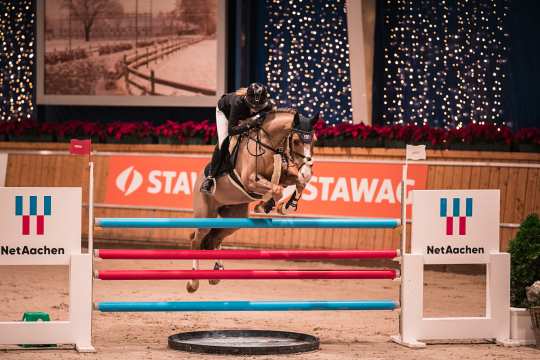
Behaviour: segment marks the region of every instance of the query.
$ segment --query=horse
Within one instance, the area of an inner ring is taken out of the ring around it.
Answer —
[[[225,141],[222,146],[229,146],[232,161],[229,171],[216,179],[215,194],[209,195],[195,190],[193,200],[194,218],[211,218],[215,217],[234,218],[248,217],[250,202],[259,201],[254,211],[267,213],[274,210],[283,215],[291,211],[295,211],[303,190],[311,178],[313,162],[312,157],[315,138],[313,127],[319,115],[309,118],[303,116],[293,109],[276,109],[266,114],[261,125],[250,129],[245,133],[231,137],[230,145]],[[192,249],[201,249],[206,250],[219,249],[224,238],[234,233],[237,229],[213,229],[198,229],[190,235]],[[199,286],[199,280],[190,280],[186,286],[189,293],[195,292]],[[284,187],[295,185],[295,191],[288,197],[282,200]],[[200,173],[195,184],[195,189],[199,189],[204,178],[204,173]],[[220,270],[224,268],[221,261],[217,259],[213,270]],[[193,269],[197,270],[199,266],[198,260],[193,260]],[[220,280],[209,280],[210,284],[215,285]]]

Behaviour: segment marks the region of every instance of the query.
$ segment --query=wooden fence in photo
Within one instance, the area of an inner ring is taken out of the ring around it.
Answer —
[[[178,38],[162,45],[148,46],[137,52],[131,56],[124,55],[123,63],[124,69],[124,79],[127,88],[134,86],[146,95],[165,95],[156,92],[155,88],[156,84],[163,85],[175,89],[183,90],[204,95],[212,96],[216,96],[216,90],[159,78],[155,76],[154,70],[150,70],[150,75],[145,74],[138,69],[144,66],[149,67],[150,62],[157,62],[166,56],[203,40],[203,37],[193,37],[189,38]]]

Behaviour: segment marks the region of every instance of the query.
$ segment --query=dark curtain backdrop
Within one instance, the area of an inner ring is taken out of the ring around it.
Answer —
[[[345,0],[268,0],[256,2],[266,4],[265,20],[260,29],[264,31],[257,55],[260,62],[263,57],[265,76],[262,80],[268,85],[271,94],[279,106],[296,108],[305,115],[312,116],[319,114],[327,124],[338,124],[345,121],[351,121],[351,97],[346,4]]]
[[[540,1],[532,0],[513,0],[510,5],[509,31],[510,37],[509,75],[505,95],[505,114],[516,128],[540,127]]]
[[[477,0],[466,3],[458,1],[449,1],[442,3],[433,0],[409,1],[413,8],[399,8],[393,1],[377,1],[373,91],[373,124],[423,121],[418,111],[423,105],[428,114],[424,117],[431,126],[453,127],[466,124],[472,119],[504,123],[516,129],[540,126],[540,47],[538,43],[540,36],[540,1],[524,0],[497,1]],[[410,51],[396,50],[400,46],[410,46],[415,40],[407,36],[418,30],[420,47],[427,42],[422,36],[426,24],[428,36],[435,39],[431,46]],[[459,60],[448,58],[449,65],[442,64],[441,57],[458,47],[471,53],[470,57],[463,57]],[[437,36],[444,37],[445,32],[460,35],[453,44],[452,38],[446,43],[434,41]],[[424,98],[418,98],[418,91],[414,92],[412,88],[420,88],[422,84],[417,80],[423,80],[427,87]],[[425,22],[410,23],[408,11],[416,16],[420,11]],[[487,64],[485,68],[475,68],[476,72],[470,76],[471,65],[480,60],[480,64]],[[398,25],[405,25],[404,42],[400,32],[390,30]],[[407,72],[403,73],[406,64],[411,68],[412,80],[408,79]],[[487,50],[482,56],[482,37],[486,38]],[[479,78],[484,82],[480,88],[473,88]],[[404,64],[393,64],[389,59],[403,60]],[[462,76],[461,83],[465,85],[460,90],[458,76]],[[485,13],[487,17],[482,26],[480,19]],[[457,20],[460,15],[465,20],[461,25]],[[475,36],[468,37],[462,36],[468,31]],[[448,15],[448,22],[444,23],[444,13]],[[476,106],[471,106],[471,100],[477,100]],[[471,18],[472,14],[478,15],[477,20]],[[497,11],[493,7],[493,3],[497,3]],[[500,12],[505,6],[509,10]],[[477,104],[486,100],[486,104]],[[474,41],[479,37],[480,43]]]

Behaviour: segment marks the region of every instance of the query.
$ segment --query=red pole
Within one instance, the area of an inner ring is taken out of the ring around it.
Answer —
[[[253,270],[243,269],[241,270],[105,270],[97,271],[95,277],[102,280],[163,280],[216,279],[320,279],[395,279],[397,275],[396,270],[292,270]]]
[[[325,250],[144,250],[122,249],[101,249],[96,251],[96,257],[104,259],[163,259],[161,260],[184,259],[188,260],[197,259],[232,259],[239,260],[243,259],[255,260],[304,260],[327,259],[392,259],[398,256],[397,250],[376,250],[372,251],[352,250],[341,250],[337,251]]]

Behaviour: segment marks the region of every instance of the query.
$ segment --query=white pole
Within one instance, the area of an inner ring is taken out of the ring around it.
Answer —
[[[94,175],[93,177],[94,163],[91,161],[89,161],[89,178],[88,211],[88,253],[93,255],[93,229],[94,223],[93,219],[94,197],[93,199],[94,193]]]
[[[407,235],[406,230],[407,206],[406,201],[407,197],[406,195],[407,187],[406,183],[408,174],[408,161],[406,157],[405,162],[402,168],[402,181],[401,204],[401,218],[402,230],[400,248],[400,257],[404,254],[406,250],[406,239]]]
[[[401,231],[400,252],[399,256],[400,260],[400,275],[401,279],[399,286],[399,301],[400,305],[399,328],[399,333],[402,337],[402,329],[403,313],[401,307],[403,303],[403,288],[404,262],[404,257],[406,250],[406,233],[407,229],[406,224],[406,211],[407,207],[406,200],[406,191],[407,187],[406,185],[408,165],[407,155],[405,158],[405,163],[402,168],[401,199]]]

